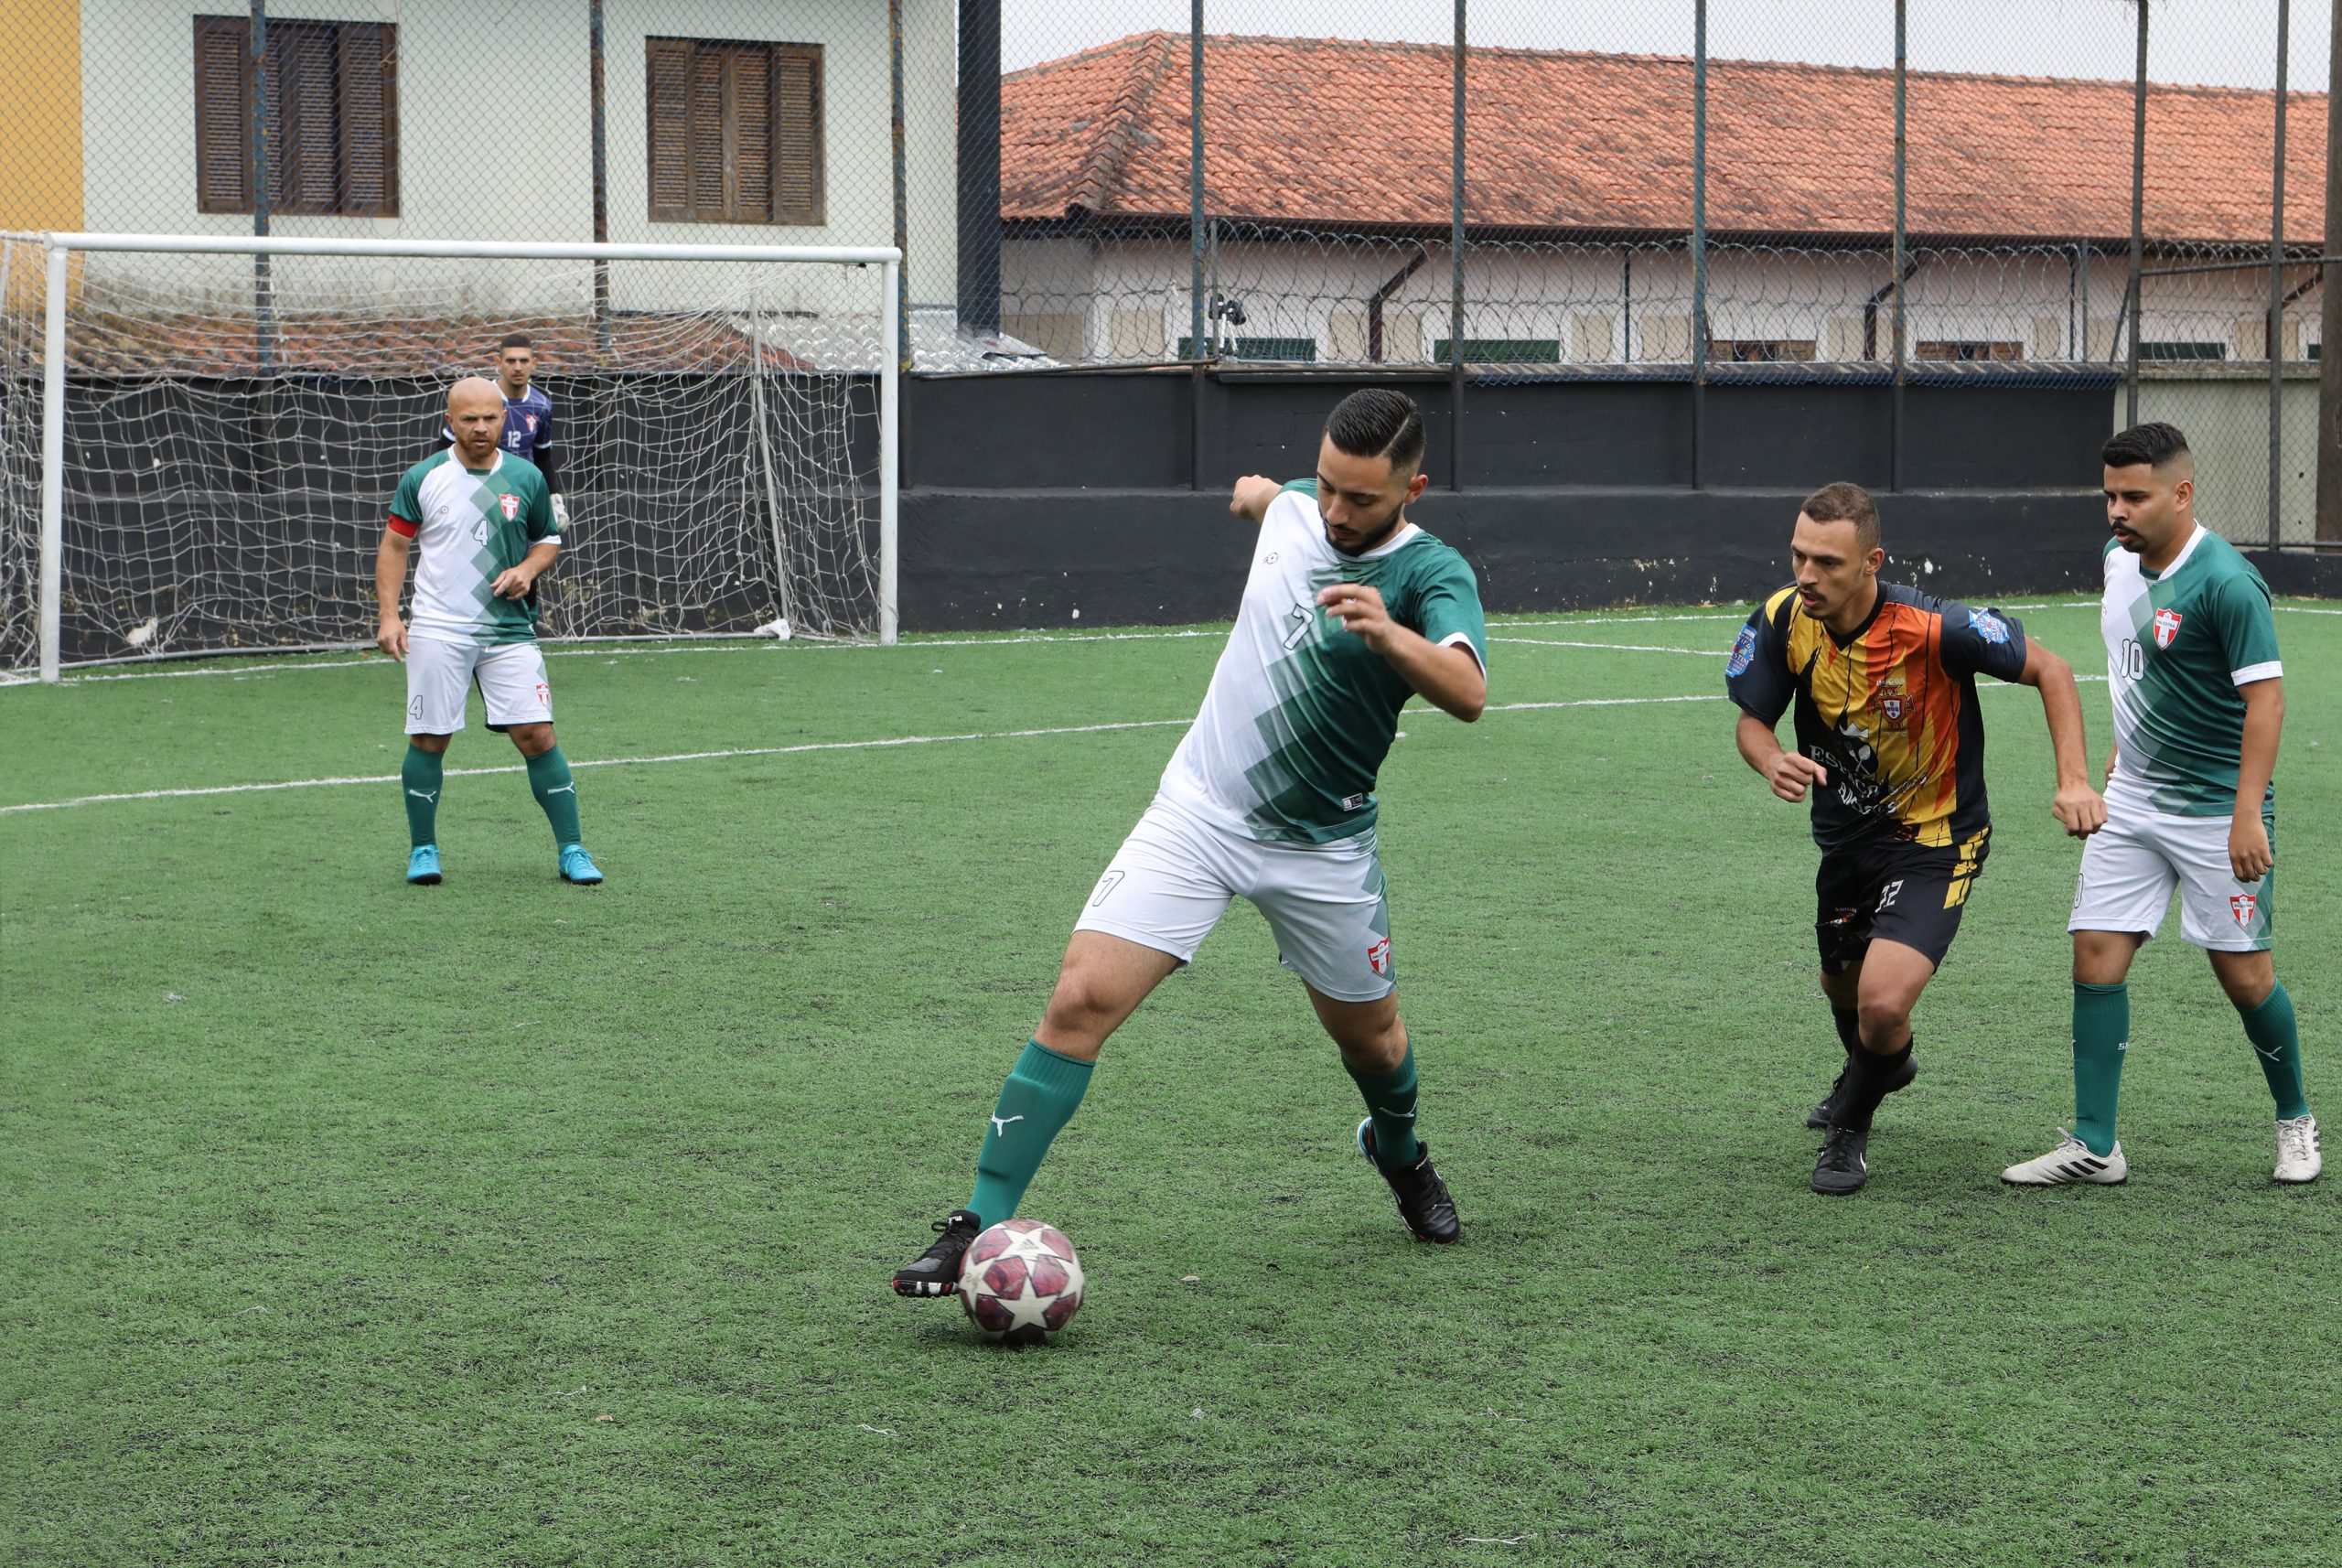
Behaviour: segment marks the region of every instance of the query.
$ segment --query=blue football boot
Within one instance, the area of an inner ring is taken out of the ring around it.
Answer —
[[[605,876],[581,844],[570,844],[560,847],[558,866],[563,880],[575,885],[587,886],[599,885]]]
[[[442,870],[436,845],[423,845],[412,848],[404,879],[411,885],[438,885],[442,880]]]

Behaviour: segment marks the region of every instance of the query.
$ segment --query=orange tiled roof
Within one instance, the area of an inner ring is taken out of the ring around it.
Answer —
[[[1209,35],[1205,41],[1206,208],[1212,215],[1339,225],[1447,227],[1453,55],[1444,46]],[[1467,57],[1467,221],[1482,230],[1684,231],[1691,223],[1692,64],[1688,58],[1474,48]],[[2128,240],[2133,101],[2128,82],[1915,72],[1907,76],[1908,230],[1918,235]],[[1155,32],[1008,74],[1003,80],[1003,212],[1010,220],[1187,217],[1190,93],[1187,35]],[[1868,235],[1892,231],[1893,76],[1889,70],[1714,59],[1709,65],[1709,229],[1723,233]],[[2266,242],[2273,156],[2273,93],[2157,85],[2149,91],[2146,232],[2159,239]],[[2315,244],[2322,235],[2326,97],[2290,94],[2286,184],[2288,239]]]

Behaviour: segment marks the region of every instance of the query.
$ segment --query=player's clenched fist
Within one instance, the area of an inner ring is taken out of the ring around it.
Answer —
[[[1232,489],[1230,510],[1232,514],[1257,523],[1262,520],[1270,504],[1273,502],[1283,487],[1278,481],[1262,475],[1249,475],[1237,480]]]
[[[2085,838],[2098,832],[2107,822],[2107,810],[2102,794],[2085,785],[2077,784],[2059,788],[2053,798],[2052,813],[2071,837]]]
[[[1827,770],[1819,763],[1797,752],[1784,750],[1774,761],[1767,776],[1768,784],[1777,796],[1792,803],[1801,802],[1805,798],[1809,785],[1828,785]]]
[[[1342,622],[1344,629],[1360,638],[1375,651],[1381,652],[1392,626],[1386,605],[1379,590],[1370,585],[1345,583],[1329,585],[1317,594],[1317,603]]]

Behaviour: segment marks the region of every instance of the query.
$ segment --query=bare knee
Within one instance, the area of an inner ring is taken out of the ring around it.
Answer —
[[[2084,930],[2074,932],[2073,978],[2079,984],[2118,985],[2125,982],[2129,968],[2143,938],[2139,933],[2093,930]]]
[[[2275,986],[2272,960],[2267,952],[2228,953],[2216,951],[2209,954],[2218,982],[2235,1007],[2248,1012],[2266,1001]]]
[[[452,736],[447,735],[417,734],[407,736],[409,742],[415,749],[433,755],[444,754],[447,749]]]
[[[552,750],[555,744],[553,727],[549,724],[526,724],[512,725],[508,733],[514,745],[523,757],[532,758]]]
[[[1857,1009],[1861,1036],[1867,1049],[1892,1054],[1907,1039],[1911,1005],[1909,1001],[1899,996],[1871,996],[1861,999]]]
[[[1053,1050],[1081,1059],[1094,1059],[1107,1038],[1129,1014],[1130,1007],[1121,990],[1105,975],[1070,965],[1062,971],[1046,1009],[1037,1036]]]
[[[1380,1076],[1396,1070],[1406,1057],[1410,1041],[1403,1023],[1394,1014],[1386,1024],[1347,1030],[1334,1037],[1346,1067],[1355,1072]]]

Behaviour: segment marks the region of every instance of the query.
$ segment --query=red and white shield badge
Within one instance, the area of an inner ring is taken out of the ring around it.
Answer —
[[[521,506],[521,499],[510,493],[500,495],[500,502],[502,512],[507,521],[517,520]]]
[[[2229,900],[2233,917],[2241,929],[2250,929],[2257,908],[2257,895],[2248,893],[2231,896]]]
[[[1367,955],[1370,969],[1379,976],[1387,977],[1391,974],[1391,940],[1386,937],[1378,940],[1370,945]]]
[[[2153,621],[2154,640],[2159,649],[2167,649],[2175,639],[2180,628],[2183,617],[2177,612],[2167,608],[2156,612]]]

